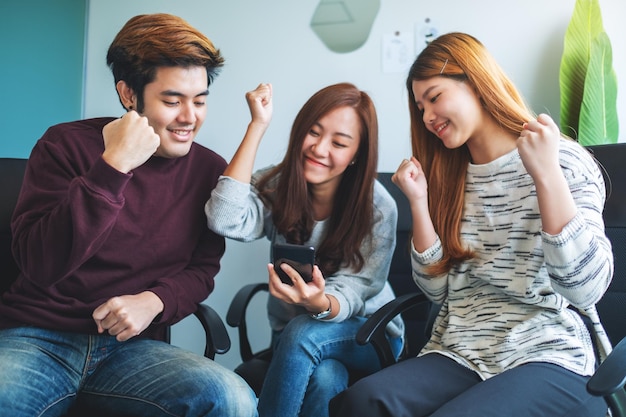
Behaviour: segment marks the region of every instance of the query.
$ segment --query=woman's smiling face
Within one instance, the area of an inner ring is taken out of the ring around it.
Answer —
[[[467,83],[447,77],[438,76],[422,80],[413,80],[412,88],[415,99],[415,104],[422,114],[422,118],[426,128],[437,136],[447,148],[453,149],[461,146],[478,134],[484,115],[478,95]]]
[[[345,170],[355,159],[360,141],[361,122],[357,113],[353,108],[346,106],[334,109],[319,119],[311,128],[304,140],[302,148],[304,163],[304,175],[307,183],[314,186],[323,185],[331,185],[336,189]]]

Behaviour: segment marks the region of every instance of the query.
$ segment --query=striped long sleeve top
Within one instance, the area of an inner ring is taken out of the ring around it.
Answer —
[[[599,350],[602,356],[610,352],[610,345],[596,312],[595,305],[609,286],[613,271],[613,257],[610,243],[605,234],[602,214],[605,198],[604,180],[597,163],[583,147],[573,141],[562,139],[560,145],[560,164],[577,207],[577,214],[556,236],[543,232],[534,183],[524,167],[517,149],[487,164],[469,165],[466,179],[465,202],[461,230],[461,239],[475,251],[477,257],[458,265],[445,276],[430,276],[425,271],[426,266],[442,258],[442,248],[440,239],[421,254],[412,248],[413,279],[430,299],[442,306],[434,324],[431,338],[419,355],[437,351],[474,370],[484,379],[527,362],[544,362],[556,364],[581,375],[592,375],[595,364],[594,347],[589,333],[579,313],[568,307],[575,307],[590,318],[599,341]]]

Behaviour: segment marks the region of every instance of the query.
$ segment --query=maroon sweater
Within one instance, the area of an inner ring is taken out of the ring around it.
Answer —
[[[98,118],[57,125],[50,128],[36,144],[29,159],[21,192],[12,221],[13,253],[22,272],[10,290],[4,293],[0,301],[0,328],[29,325],[59,330],[96,334],[97,330],[91,315],[95,308],[113,296],[137,294],[145,290],[153,291],[164,302],[164,310],[145,334],[150,335],[163,326],[175,323],[195,311],[197,304],[205,300],[214,287],[214,282],[225,247],[224,239],[207,229],[204,206],[226,165],[225,159],[195,142],[186,156],[175,159],[153,157],[129,174],[123,174],[108,165],[101,157],[104,149],[102,129],[112,118]]]

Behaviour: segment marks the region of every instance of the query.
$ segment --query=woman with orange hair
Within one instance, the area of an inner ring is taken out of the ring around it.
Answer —
[[[603,416],[607,412],[603,399],[588,395],[584,385],[596,366],[592,336],[575,308],[591,319],[600,341],[598,348],[601,354],[611,349],[594,306],[611,282],[613,267],[612,248],[604,233],[602,214],[605,192],[602,174],[596,162],[581,145],[563,136],[551,118],[543,114],[534,117],[511,82],[479,41],[465,33],[448,33],[431,42],[415,60],[407,80],[414,157],[401,162],[393,180],[409,198],[413,220],[412,253],[413,278],[422,291],[441,307],[428,342],[417,357],[408,359],[360,381],[331,401],[331,415],[350,416]]]

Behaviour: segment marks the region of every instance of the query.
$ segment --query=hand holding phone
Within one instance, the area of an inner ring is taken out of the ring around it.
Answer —
[[[305,282],[312,282],[313,267],[315,260],[315,251],[314,247],[301,245],[289,244],[274,244],[272,248],[272,254],[274,269],[283,283],[293,285],[292,279],[285,273],[280,266],[282,263],[286,263],[298,272]]]

